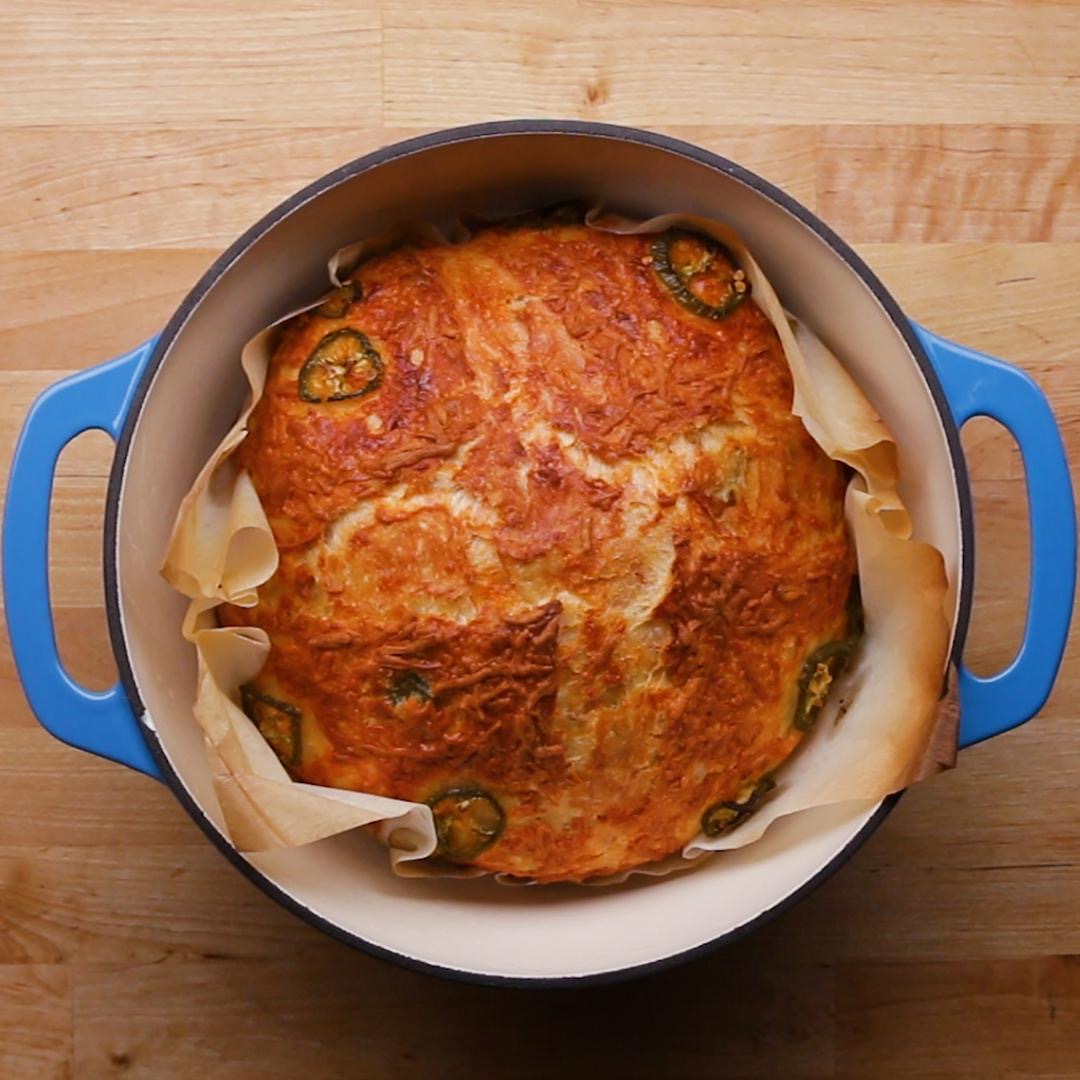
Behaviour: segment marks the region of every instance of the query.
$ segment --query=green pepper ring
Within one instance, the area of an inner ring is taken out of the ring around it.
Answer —
[[[257,690],[248,683],[240,688],[242,709],[285,765],[294,766],[299,764],[302,756],[302,725],[300,708]],[[267,733],[259,718],[257,705],[264,705],[289,718],[288,738],[289,754],[281,753],[276,742]]]
[[[428,800],[435,823],[439,852],[451,860],[457,862],[464,862],[472,859],[495,843],[505,827],[505,813],[495,798],[481,788],[459,787],[445,790]],[[473,843],[464,845],[454,840],[451,831],[458,813],[468,813],[470,804],[478,800],[495,811],[496,820],[494,826],[488,827],[481,825],[473,827],[476,838]],[[449,811],[440,809],[440,804],[452,799],[454,805]]]
[[[689,288],[687,276],[674,266],[671,257],[671,244],[679,236],[699,236],[686,230],[672,229],[655,237],[651,247],[653,269],[661,281],[677,302],[694,314],[719,321],[731,314],[750,294],[750,284],[746,280],[744,290],[740,292],[732,285],[727,297],[721,305],[710,305],[698,298]],[[706,241],[735,264],[734,256],[724,245],[710,237],[704,237]]]
[[[832,682],[846,669],[850,661],[855,642],[851,639],[831,641],[816,649],[805,662],[799,681],[799,692],[793,720],[794,726],[801,731],[808,732],[812,730],[821,705],[813,706],[809,701],[809,687],[818,667],[823,664],[828,668]]]
[[[396,706],[405,702],[409,697],[414,697],[423,702],[429,703],[435,701],[429,682],[422,673],[411,669],[406,669],[396,673],[389,683],[388,696],[392,704]]]
[[[381,356],[368,337],[360,331],[347,327],[330,332],[321,339],[301,368],[298,379],[298,389],[301,399],[310,403],[334,402],[361,397],[374,391],[381,384],[383,375],[383,364]],[[328,365],[331,351],[341,341],[347,338],[355,340],[354,357],[350,358],[350,365],[362,359],[369,364],[373,372],[368,382],[357,390],[331,393],[327,398],[314,393],[310,385],[319,369]]]
[[[331,319],[340,319],[344,317],[352,303],[361,298],[361,289],[358,283],[350,281],[334,290],[319,306],[314,309],[314,314],[322,318]]]
[[[776,782],[770,774],[766,774],[759,780],[750,793],[743,801],[723,801],[713,804],[702,814],[701,827],[704,834],[709,837],[716,837],[729,830],[744,820],[758,808],[764,799],[776,787]]]

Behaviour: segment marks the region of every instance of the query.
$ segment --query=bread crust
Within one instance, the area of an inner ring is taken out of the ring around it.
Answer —
[[[619,872],[675,852],[699,831],[703,813],[779,767],[804,736],[792,723],[803,664],[816,647],[845,636],[854,556],[843,517],[844,469],[824,455],[791,411],[792,381],[777,333],[751,297],[721,319],[704,318],[677,302],[653,269],[652,237],[616,235],[578,225],[488,227],[460,245],[409,245],[367,260],[353,275],[355,298],[301,315],[285,326],[237,460],[252,477],[282,555],[253,608],[222,607],[223,623],[263,627],[272,649],[254,689],[300,710],[301,743],[290,773],[303,781],[425,802],[452,790],[485,791],[506,817],[495,840],[465,861],[484,869],[543,881],[580,880]],[[379,384],[363,396],[321,403],[302,400],[297,388],[302,366],[326,335],[344,327],[361,332],[382,357]]]

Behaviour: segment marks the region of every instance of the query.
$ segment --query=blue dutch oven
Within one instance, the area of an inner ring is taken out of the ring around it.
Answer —
[[[608,889],[512,889],[481,881],[403,881],[392,876],[378,847],[345,835],[293,850],[240,855],[226,840],[192,707],[195,657],[179,635],[184,603],[157,575],[178,503],[239,409],[246,388],[236,358],[252,333],[324,288],[326,258],[343,243],[411,217],[438,221],[466,208],[500,214],[582,195],[642,216],[676,210],[727,220],[737,227],[790,310],[813,327],[853,373],[894,434],[916,533],[942,550],[954,589],[952,655],[958,670],[962,747],[1007,731],[1034,716],[1049,694],[1065,647],[1075,585],[1076,520],[1067,460],[1054,416],[1038,387],[1022,371],[914,326],[860,258],[821,221],[787,194],[736,164],[683,142],[634,129],[585,123],[526,121],[464,127],[404,142],[355,160],[293,196],[256,224],[212,265],[159,335],[125,355],[63,380],[40,395],[25,423],[12,464],[4,523],[4,591],[13,651],[28,700],[41,723],[60,740],[134,768],[166,784],[206,834],[245,875],[287,908],[344,942],[416,968],[468,979],[541,985],[619,978],[674,962],[741,936],[802,896],[844,862],[897,801],[827,807],[779,821],[759,843],[710,861],[693,873]],[[106,692],[88,692],[68,675],[57,656],[48,589],[48,517],[53,474],[61,448],[88,428],[107,431],[117,442],[106,507],[104,561],[108,620],[121,682]],[[975,555],[971,498],[958,428],[978,414],[999,420],[1017,439],[1025,466],[1031,535],[1030,597],[1022,645],[1008,668],[986,679],[965,670],[960,659],[971,612]]]

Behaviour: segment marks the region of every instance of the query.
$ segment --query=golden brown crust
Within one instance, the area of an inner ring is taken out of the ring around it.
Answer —
[[[283,554],[255,609],[223,608],[225,622],[263,626],[273,645],[257,688],[301,708],[304,752],[293,774],[307,781],[426,802],[448,789],[482,789],[497,799],[507,819],[500,837],[471,861],[477,866],[545,881],[614,873],[673,852],[698,832],[703,811],[779,765],[800,741],[791,723],[801,666],[816,646],[844,635],[853,557],[843,519],[843,476],[791,414],[792,383],[776,331],[751,300],[717,322],[686,310],[664,289],[651,264],[651,238],[562,226],[488,228],[461,246],[406,247],[369,260],[354,274],[362,295],[338,318],[303,314],[285,328],[237,460],[250,472]],[[379,388],[362,397],[319,405],[300,400],[299,368],[326,333],[348,326],[362,332],[378,350],[385,368]]]

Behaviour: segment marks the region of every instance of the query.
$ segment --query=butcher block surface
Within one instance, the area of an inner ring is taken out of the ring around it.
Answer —
[[[788,190],[852,243],[916,321],[1028,370],[1049,394],[1073,461],[1080,459],[1080,5],[1064,2],[768,3],[731,7],[701,0],[482,4],[473,0],[239,0],[233,3],[8,0],[0,11],[0,463],[3,473],[32,398],[56,379],[122,352],[156,332],[221,248],[292,191],[340,164],[396,139],[465,122],[520,117],[563,117],[638,125],[687,139],[737,161]],[[0,1077],[454,1078],[595,1077],[997,1077],[1026,1080],[1080,1076],[1080,654],[1070,649],[1051,700],[1030,725],[963,753],[957,769],[912,789],[873,839],[810,898],[738,944],[677,969],[618,986],[534,992],[459,985],[415,974],[347,949],[296,919],[246,881],[210,846],[164,785],[53,741],[27,708],[4,636],[0,677]],[[1011,438],[988,420],[964,430],[976,506],[979,562],[967,663],[982,673],[1005,666],[1021,636],[1029,550],[1022,462]],[[79,438],[63,455],[53,500],[51,581],[58,638],[72,674],[99,689],[116,678],[103,616],[100,532],[111,442],[99,433]]]

